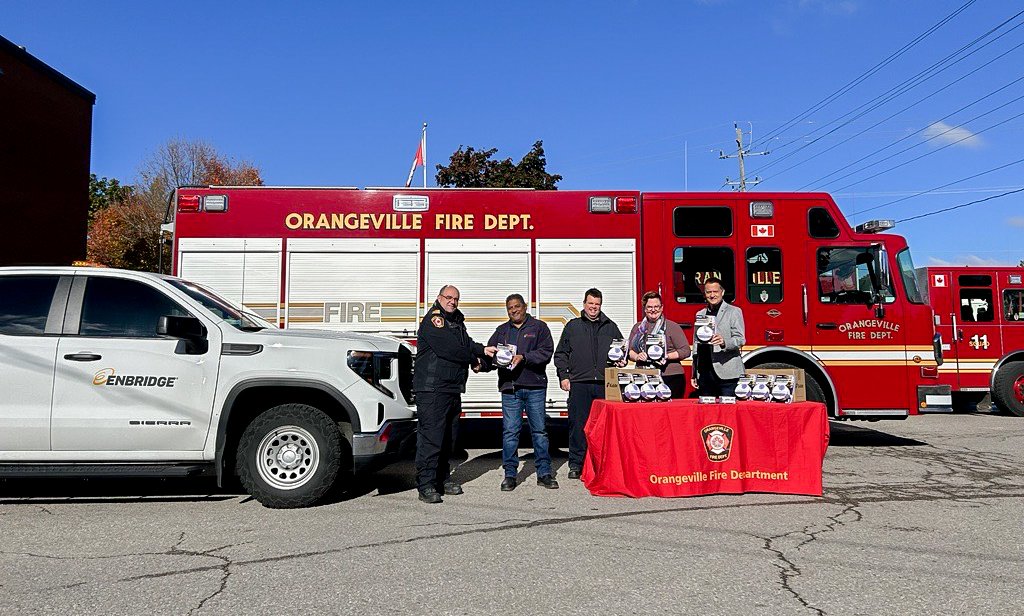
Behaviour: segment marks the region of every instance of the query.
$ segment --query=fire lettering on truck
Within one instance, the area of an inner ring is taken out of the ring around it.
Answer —
[[[838,331],[842,333],[846,333],[849,340],[891,340],[895,339],[894,334],[900,332],[900,324],[878,319],[865,319],[839,324]]]
[[[358,302],[324,302],[323,323],[346,323],[369,322],[377,323],[381,322],[381,302]]]

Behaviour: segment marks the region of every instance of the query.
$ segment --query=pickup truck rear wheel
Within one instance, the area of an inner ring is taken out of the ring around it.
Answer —
[[[1009,412],[1016,416],[1024,416],[1024,362],[1014,361],[1002,365],[996,374],[993,385],[992,394],[993,399],[1004,412]]]
[[[245,429],[239,442],[236,459],[237,471],[242,485],[257,501],[270,508],[297,508],[315,504],[331,489],[337,479],[342,462],[342,452],[347,450],[342,443],[344,438],[336,423],[326,413],[312,406],[301,404],[284,404],[270,409],[257,416]]]

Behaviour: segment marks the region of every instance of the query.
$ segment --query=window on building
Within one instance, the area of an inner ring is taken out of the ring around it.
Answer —
[[[728,302],[734,301],[736,292],[734,254],[732,249],[723,247],[679,247],[673,251],[673,292],[677,302],[696,304],[704,303],[703,286],[705,280],[711,277],[716,277],[722,280],[725,290],[724,299]]]
[[[158,337],[156,330],[161,315],[188,316],[188,312],[161,292],[143,283],[132,280],[93,276],[87,282],[83,304],[79,334],[85,336],[122,337]]]
[[[732,209],[724,206],[688,206],[675,208],[673,212],[673,226],[674,234],[678,237],[730,237],[733,232],[733,222]]]
[[[51,276],[0,276],[0,334],[13,335],[40,335],[44,333],[49,312],[59,277],[51,274]]]
[[[766,247],[751,247],[746,250],[747,288],[747,299],[752,303],[780,303],[783,298],[783,282],[781,249]]]

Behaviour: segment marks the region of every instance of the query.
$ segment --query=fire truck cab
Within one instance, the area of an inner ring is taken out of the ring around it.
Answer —
[[[975,405],[981,409],[989,408],[994,401],[1002,411],[1024,417],[1024,267],[930,267],[919,270],[922,286],[935,313],[935,324],[942,337],[945,361],[939,369],[941,382],[951,385],[958,404]]]
[[[585,290],[595,286],[604,293],[603,311],[626,333],[639,317],[638,301],[645,290],[661,291],[667,317],[680,323],[691,340],[694,316],[703,304],[702,283],[711,275],[724,280],[728,301],[744,309],[746,328],[746,366],[792,366],[806,371],[808,396],[826,403],[833,417],[841,419],[900,419],[921,412],[950,410],[949,386],[939,383],[932,311],[924,302],[905,240],[878,223],[852,230],[829,195],[822,193],[643,193],[636,191],[542,191],[518,189],[445,189],[242,187],[180,187],[173,200],[174,273],[204,283],[282,327],[372,331],[413,338],[420,318],[444,283],[460,287],[469,334],[483,342],[506,317],[504,299],[513,292],[524,295],[532,315],[548,323],[557,341],[567,320],[579,316]],[[471,375],[463,401],[465,417],[501,417],[495,373]],[[565,416],[565,394],[554,383],[548,387],[548,415]]]

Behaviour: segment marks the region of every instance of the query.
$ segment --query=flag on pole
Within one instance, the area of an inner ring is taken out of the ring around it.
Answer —
[[[417,148],[411,168],[408,175],[407,181],[405,185],[406,188],[410,187],[417,167],[422,166],[424,167],[424,189],[426,185],[426,123],[424,123],[421,138]]]

